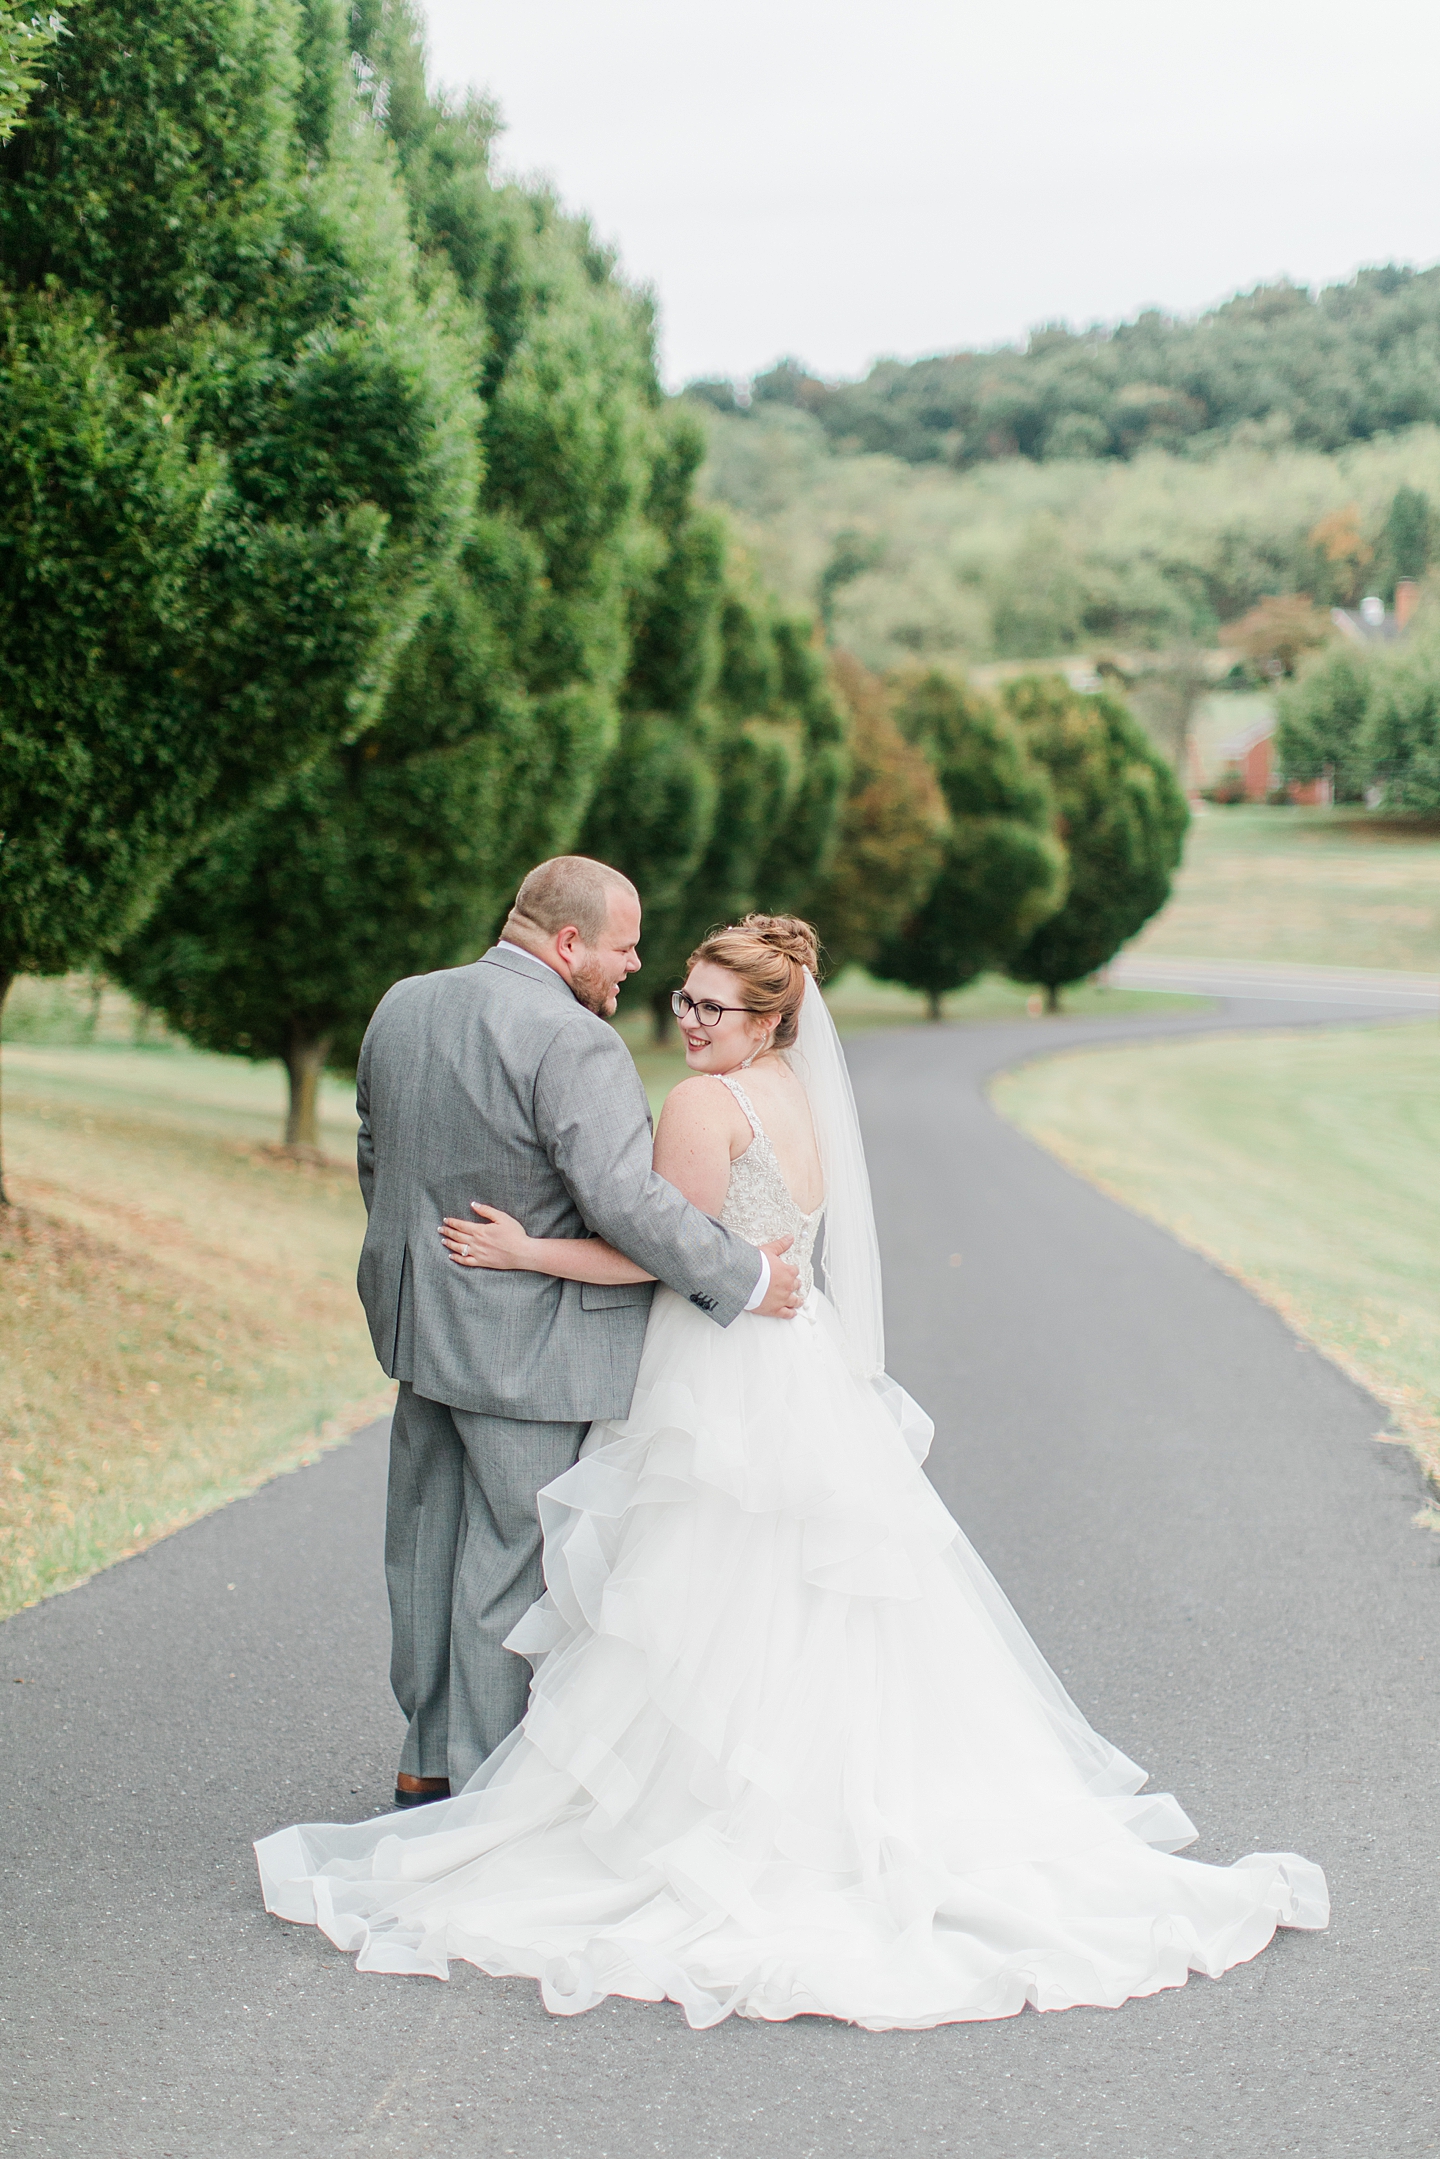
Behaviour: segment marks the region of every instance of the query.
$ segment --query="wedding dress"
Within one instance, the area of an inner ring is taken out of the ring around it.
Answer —
[[[256,1845],[267,1908],[286,1919],[316,1924],[365,1971],[447,1976],[449,1958],[536,1979],[551,2012],[576,2014],[612,1995],[679,2002],[692,2025],[820,2013],[873,2029],[912,2028],[1083,2004],[1112,2006],[1255,1957],[1279,1926],[1323,1928],[1329,1904],[1320,1868],[1291,1854],[1257,1854],[1219,1868],[1173,1856],[1196,1832],[1172,1796],[1142,1793],[1145,1774],[1087,1726],[921,1471],[930,1422],[883,1372],[874,1222],[843,1058],[817,990],[806,1002],[797,1068],[807,1080],[826,1174],[827,1205],[807,1217],[796,1206],[742,1084],[726,1078],[754,1133],[733,1169],[722,1221],[753,1243],[790,1233],[808,1296],[792,1323],[742,1319],[723,1331],[673,1292],[657,1289],[630,1417],[593,1427],[576,1465],[540,1495],[547,1590],[509,1639],[536,1667],[526,1719],[454,1799],[361,1824],[290,1827]],[[816,1289],[811,1268],[822,1216],[827,1291]]]

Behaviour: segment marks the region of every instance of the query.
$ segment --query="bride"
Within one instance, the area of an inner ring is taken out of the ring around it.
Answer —
[[[256,1845],[267,1908],[318,1926],[365,1971],[447,1976],[449,1958],[538,1980],[548,2010],[573,2015],[613,1995],[679,2002],[692,2026],[820,2013],[880,2030],[1126,2001],[1253,1958],[1280,1925],[1319,1929],[1329,1920],[1324,1874],[1294,1854],[1255,1854],[1221,1869],[1173,1856],[1196,1832],[1173,1797],[1140,1792],[1146,1775],[1085,1723],[921,1471],[931,1423],[883,1370],[880,1271],[868,1182],[844,1057],[816,980],[816,939],[804,922],[755,916],[705,939],[674,999],[691,1075],[664,1104],[655,1167],[696,1203],[755,1244],[789,1234],[808,1294],[796,1321],[713,1325],[670,1290],[657,1288],[630,1417],[592,1427],[577,1464],[540,1493],[547,1591],[507,1640],[536,1668],[525,1719],[454,1799],[357,1825],[291,1827]],[[642,1270],[597,1240],[531,1240],[515,1220],[477,1204],[477,1223],[448,1222],[442,1233],[456,1262],[611,1282],[645,1280]]]

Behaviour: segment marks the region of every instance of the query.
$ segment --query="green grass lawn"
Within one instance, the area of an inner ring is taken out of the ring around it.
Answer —
[[[1002,1076],[992,1090],[998,1108],[1068,1165],[1231,1271],[1385,1402],[1432,1476],[1440,1477],[1440,1027],[1421,1021],[1379,1027],[1225,1036],[1071,1052]]]
[[[1421,825],[1356,811],[1204,805],[1192,820],[1184,862],[1170,902],[1130,949],[1142,954],[1241,961],[1290,961],[1432,973],[1440,970],[1440,824]]]
[[[68,1585],[310,1455],[385,1405],[392,1393],[374,1361],[353,1284],[364,1214],[353,1172],[354,1114],[348,1087],[327,1082],[323,1108],[327,1161],[298,1164],[276,1150],[285,1087],[279,1070],[173,1048],[5,1045],[5,1145],[13,1206],[0,1220],[0,1614]]]

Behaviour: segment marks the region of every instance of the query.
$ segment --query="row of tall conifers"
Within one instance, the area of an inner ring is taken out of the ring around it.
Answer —
[[[549,852],[578,847],[629,870],[646,900],[644,989],[663,1001],[691,943],[709,924],[754,906],[814,913],[833,951],[937,995],[996,965],[1053,988],[1092,971],[1163,901],[1186,819],[1175,783],[1120,705],[1045,681],[1013,686],[996,705],[937,675],[883,687],[776,608],[695,484],[703,437],[657,384],[650,305],[546,191],[491,179],[492,112],[428,93],[419,28],[402,0],[91,1],[69,18],[0,167],[0,977],[102,964],[200,1045],[286,1061],[293,1083],[292,1139],[307,1139],[317,1071],[351,1058],[377,996],[399,975],[462,961],[485,945],[523,869]]]

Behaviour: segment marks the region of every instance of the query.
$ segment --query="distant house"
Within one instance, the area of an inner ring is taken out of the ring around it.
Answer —
[[[1266,802],[1280,783],[1275,741],[1277,720],[1273,708],[1258,715],[1227,738],[1212,743],[1208,789],[1224,799]],[[1331,621],[1349,640],[1369,646],[1388,643],[1406,635],[1420,593],[1417,582],[1402,579],[1396,586],[1394,610],[1387,610],[1380,596],[1366,596],[1355,610],[1331,609]],[[1290,802],[1305,806],[1330,806],[1333,801],[1333,782],[1328,774],[1307,782],[1290,781],[1285,791]],[[1191,783],[1200,792],[1198,762]],[[1218,778],[1212,776],[1217,763],[1220,768]]]
[[[1267,802],[1278,783],[1275,741],[1277,721],[1273,712],[1254,719],[1236,734],[1216,745],[1223,768],[1221,787],[1234,778],[1234,795],[1250,802]],[[1308,782],[1290,782],[1285,792],[1292,803],[1305,806],[1330,806],[1333,801],[1333,784],[1328,774]]]
[[[1396,585],[1394,611],[1387,611],[1381,598],[1376,595],[1365,596],[1356,609],[1331,608],[1331,621],[1342,634],[1355,642],[1368,645],[1393,641],[1406,633],[1419,597],[1419,585],[1414,579],[1402,579]]]

